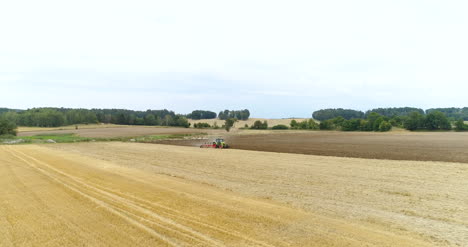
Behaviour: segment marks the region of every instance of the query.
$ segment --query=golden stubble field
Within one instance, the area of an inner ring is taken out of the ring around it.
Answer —
[[[468,216],[468,170],[466,164],[435,162],[394,161],[328,157],[235,150],[215,150],[163,145],[112,142],[114,143],[92,143],[45,145],[0,146],[0,238],[0,246],[131,246],[360,246],[364,245],[387,246],[461,245],[467,242]]]
[[[240,120],[235,123],[233,127],[234,130],[240,128],[244,127],[246,123],[249,127],[253,125],[255,121],[267,121],[267,122],[269,126],[270,127],[281,124],[288,126],[290,126],[290,122],[293,120],[300,121],[307,120],[309,119],[299,118],[277,119],[252,118],[247,119],[249,120]],[[192,125],[192,127],[194,123],[198,123],[202,122],[204,123],[208,123],[213,126],[215,122],[220,127],[224,124],[225,120],[215,119],[207,119],[195,120],[189,119],[189,121]]]

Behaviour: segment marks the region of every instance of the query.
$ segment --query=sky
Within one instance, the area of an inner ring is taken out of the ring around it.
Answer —
[[[0,107],[23,109],[35,107],[120,108],[139,110],[154,109],[170,109],[182,114],[197,109],[218,111],[226,109],[249,109],[253,117],[279,118],[296,117],[310,117],[313,111],[325,108],[348,108],[364,110],[380,107],[410,106],[423,108],[468,106],[468,1],[396,0],[392,1],[360,0],[326,1],[222,0],[121,1],[117,0],[43,1],[0,0]]]

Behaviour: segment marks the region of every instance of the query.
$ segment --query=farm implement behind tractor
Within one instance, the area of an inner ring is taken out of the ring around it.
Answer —
[[[225,144],[224,139],[217,138],[219,139],[217,139],[211,143],[202,144],[200,147],[201,148],[229,148],[229,145]]]

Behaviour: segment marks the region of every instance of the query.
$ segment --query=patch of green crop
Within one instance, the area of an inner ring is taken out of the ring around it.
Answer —
[[[31,136],[17,137],[17,139],[23,139],[25,142],[30,143],[45,143],[49,140],[53,140],[54,142],[61,143],[82,142],[88,142],[93,140],[93,138],[91,138],[81,137],[74,134],[41,134],[39,135]]]

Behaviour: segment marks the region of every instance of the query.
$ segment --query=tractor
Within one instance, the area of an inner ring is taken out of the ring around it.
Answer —
[[[212,143],[204,144],[203,144],[199,147],[202,148],[218,148],[222,149],[225,148],[229,148],[229,145],[225,143],[224,139],[218,138],[216,139]]]

